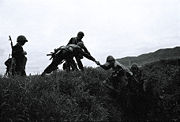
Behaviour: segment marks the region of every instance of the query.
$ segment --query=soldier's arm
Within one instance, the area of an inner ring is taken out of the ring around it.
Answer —
[[[13,55],[17,55],[16,56],[20,55],[24,55],[24,52],[22,48],[18,47],[13,47],[12,51]]]
[[[81,49],[79,49],[79,53],[81,54],[88,59],[94,61],[95,62],[96,61],[94,57],[93,57],[89,54],[85,52]]]
[[[99,66],[106,70],[110,69],[111,67],[109,63],[105,63],[105,64]]]
[[[90,55],[90,53],[85,46],[83,48],[84,52],[85,52]]]
[[[72,42],[73,38],[71,38],[68,43],[67,45],[72,44]]]

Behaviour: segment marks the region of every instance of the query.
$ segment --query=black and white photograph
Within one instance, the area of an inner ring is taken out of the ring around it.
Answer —
[[[142,122],[167,121],[176,122],[180,121],[180,0],[0,0],[0,121],[3,122],[101,122]]]

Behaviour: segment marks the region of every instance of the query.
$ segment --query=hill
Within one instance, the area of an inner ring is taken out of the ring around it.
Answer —
[[[126,116],[123,114],[124,112],[108,94],[111,91],[102,85],[102,81],[106,79],[111,73],[111,71],[105,71],[100,68],[96,69],[90,68],[86,68],[84,72],[77,71],[68,73],[63,71],[57,72],[45,77],[36,76],[8,78],[0,78],[0,108],[1,110],[0,121],[19,121],[23,122],[32,121],[111,121],[132,120],[130,115]],[[173,60],[162,60],[148,64],[142,67],[145,91],[144,95],[139,99],[135,101],[141,104],[139,105],[145,107],[144,111],[142,112],[146,114],[142,120],[147,121],[176,121],[180,120],[180,83],[179,85],[180,77],[180,60],[171,59]],[[132,94],[129,95],[123,99],[128,99],[127,105],[132,107],[134,102],[131,98]],[[136,108],[134,112],[139,111]],[[119,102],[122,100],[121,98]]]
[[[175,59],[180,58],[180,47],[174,47],[176,48],[172,48],[160,49],[154,52],[149,53],[140,55],[136,57],[126,57],[119,59],[118,60],[123,64],[127,66],[131,66],[134,63],[136,63],[141,66],[146,64],[149,63],[158,61],[164,59]]]

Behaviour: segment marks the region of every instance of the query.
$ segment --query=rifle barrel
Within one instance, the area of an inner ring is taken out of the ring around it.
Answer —
[[[52,56],[52,54],[45,54],[48,56]]]
[[[9,36],[9,40],[12,41],[10,34]]]
[[[11,48],[13,48],[13,43],[10,35],[9,34],[9,39],[11,42]]]

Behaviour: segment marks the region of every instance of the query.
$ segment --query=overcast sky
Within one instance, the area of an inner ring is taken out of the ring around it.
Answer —
[[[62,45],[66,45],[71,37],[75,37],[78,31],[83,31],[85,34],[83,40],[86,46],[93,56],[102,63],[104,63],[107,56],[112,55],[117,58],[121,58],[127,56],[137,56],[141,54],[151,52],[161,48],[180,46],[180,0],[0,0],[0,74],[4,73],[5,71],[4,61],[8,58],[9,53],[11,53],[10,43],[7,38],[10,34],[15,45],[18,34],[19,35],[25,35],[29,41],[24,47],[24,50],[28,52],[27,56],[28,60],[26,69],[27,73],[41,73],[50,62],[46,54],[52,51],[56,48]],[[97,66],[89,60],[83,59],[84,66]]]

